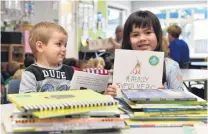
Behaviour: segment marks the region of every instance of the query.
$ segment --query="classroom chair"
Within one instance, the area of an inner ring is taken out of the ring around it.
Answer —
[[[15,94],[19,93],[20,81],[21,80],[10,80],[8,86],[8,94]]]

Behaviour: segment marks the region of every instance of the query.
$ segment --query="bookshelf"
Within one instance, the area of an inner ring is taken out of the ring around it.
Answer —
[[[25,51],[24,48],[24,44],[1,44],[1,62],[2,64],[6,64],[6,63],[15,61],[19,63],[21,68],[22,66],[23,68],[24,62]]]

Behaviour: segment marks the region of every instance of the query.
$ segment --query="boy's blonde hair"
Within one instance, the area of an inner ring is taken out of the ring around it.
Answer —
[[[180,38],[179,37],[182,32],[182,29],[177,25],[173,24],[174,25],[170,25],[167,29],[167,31],[172,37],[176,38]]]
[[[94,58],[90,58],[88,61],[89,67],[92,68],[96,67],[95,64],[95,59]]]
[[[33,26],[33,27],[30,32],[29,37],[29,44],[34,55],[35,57],[36,55],[37,50],[36,47],[36,43],[37,41],[41,41],[42,43],[47,44],[53,32],[58,31],[56,32],[60,32],[67,36],[68,36],[68,35],[64,28],[61,26],[57,24],[50,22],[40,22]]]
[[[95,60],[95,64],[96,68],[100,68],[104,69],[105,65],[105,62],[103,58],[101,57],[97,57]]]

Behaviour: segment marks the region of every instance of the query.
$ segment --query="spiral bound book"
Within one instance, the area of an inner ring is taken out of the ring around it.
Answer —
[[[9,100],[13,103],[17,105],[15,106],[20,110],[24,112],[28,112],[35,116],[36,117],[41,118],[45,118],[61,116],[68,115],[86,113],[90,111],[103,110],[117,110],[118,106],[118,102],[111,97],[112,96],[104,95],[100,94],[92,90],[72,90],[68,91],[48,92],[44,92],[20,94],[12,94],[8,95]]]

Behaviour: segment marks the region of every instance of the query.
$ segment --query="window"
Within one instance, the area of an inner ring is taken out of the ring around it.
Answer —
[[[123,11],[124,10],[111,7],[108,7],[108,23],[106,31],[106,37],[109,38],[107,37],[111,37],[115,38],[115,30],[118,25],[122,25],[123,23]]]
[[[172,24],[176,24],[179,25],[182,29],[182,33],[179,38],[182,39],[188,44],[191,51],[191,52],[200,53],[208,53],[208,36],[207,32],[208,26],[208,7],[201,5],[201,7],[196,8],[192,7],[192,8],[187,7],[174,9],[175,8],[165,9],[157,9],[159,8],[151,9],[147,9],[150,10],[157,15],[156,16],[159,18],[162,28],[164,37],[165,36],[167,35],[166,29],[167,27],[168,26]],[[140,10],[146,10],[144,9],[146,8],[142,9]]]

